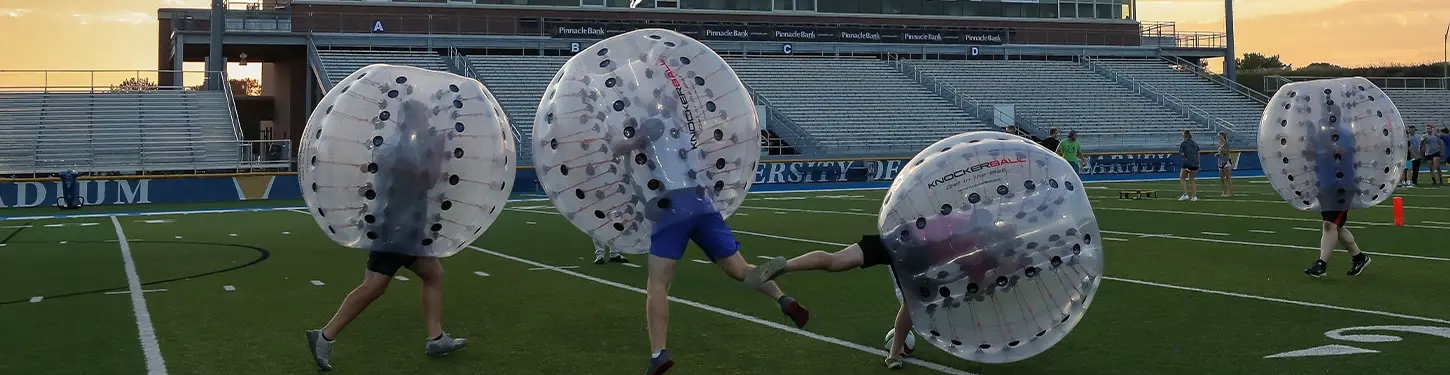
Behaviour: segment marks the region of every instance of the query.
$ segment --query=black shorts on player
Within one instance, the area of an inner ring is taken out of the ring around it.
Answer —
[[[879,235],[863,235],[861,239],[857,244],[862,252],[863,258],[863,262],[860,268],[863,269],[879,265],[883,265],[890,264],[891,258],[887,249]]]
[[[384,252],[370,252],[367,266],[367,270],[388,276],[395,276],[399,269],[409,267],[418,259],[418,256],[407,255],[403,254]]]
[[[1347,223],[1348,211],[1322,211],[1321,214],[1323,221],[1331,223],[1341,227]]]

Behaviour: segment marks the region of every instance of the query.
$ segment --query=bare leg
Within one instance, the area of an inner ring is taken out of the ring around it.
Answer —
[[[1223,177],[1225,182],[1225,186],[1227,187],[1226,192],[1227,196],[1232,196],[1233,192],[1232,167],[1224,169]]]
[[[334,340],[340,332],[345,327],[365,310],[368,306],[385,292],[391,280],[390,276],[366,270],[364,282],[349,293],[336,313],[322,330],[324,339]]]
[[[1188,194],[1192,197],[1196,197],[1196,172],[1189,171],[1187,174],[1187,178]]]
[[[748,264],[738,252],[728,257],[715,262],[728,276],[742,282],[749,272],[755,268],[755,266]],[[770,281],[761,285],[757,290],[766,295],[777,300],[784,296],[782,292],[774,281]]]
[[[896,334],[891,345],[891,349],[888,354],[888,358],[900,358],[905,352],[905,346],[907,335],[913,328],[910,316],[906,308],[905,304],[902,304],[896,316],[894,326]]]
[[[860,267],[864,262],[864,257],[859,245],[854,244],[840,251],[833,253],[827,253],[823,251],[814,251],[788,260],[786,270],[791,272],[813,270],[824,270],[830,272],[839,272],[851,270]]]
[[[1188,191],[1187,178],[1189,173],[1186,169],[1180,170],[1180,186],[1183,196],[1188,196]]]
[[[1338,225],[1328,221],[1321,221],[1322,225],[1322,230],[1320,251],[1321,250],[1319,259],[1327,263],[1331,255],[1338,243],[1340,235],[1339,234],[1340,229]]]
[[[647,322],[652,354],[657,353],[665,349],[666,345],[668,321],[668,297],[670,286],[675,276],[676,260],[650,255],[648,263],[647,301]]]
[[[1338,242],[1344,246],[1349,251],[1352,256],[1357,256],[1362,253],[1352,234],[1348,228],[1340,227],[1337,231]]]
[[[413,271],[422,279],[422,305],[425,315],[428,338],[436,338],[443,334],[441,319],[443,311],[442,303],[443,295],[443,281],[444,271],[438,259],[433,257],[420,257],[408,268]]]

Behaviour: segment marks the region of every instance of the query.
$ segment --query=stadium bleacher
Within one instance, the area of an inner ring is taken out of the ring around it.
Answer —
[[[530,138],[538,105],[546,87],[556,73],[568,59],[568,57],[524,56],[468,56],[469,60],[476,76],[488,87],[503,108],[513,125],[523,137]],[[519,150],[524,156],[528,150]]]
[[[1450,90],[1440,89],[1387,89],[1386,92],[1401,111],[1402,116],[1408,125],[1423,129],[1424,126],[1431,125],[1441,128],[1450,127]]]
[[[1015,104],[1017,112],[1033,117],[1039,127],[1057,127],[1063,131],[1076,130],[1080,132],[1086,150],[1093,150],[1095,146],[1112,143],[1117,150],[1167,149],[1181,141],[1183,129],[1206,133],[1207,126],[1196,123],[1072,62],[1062,61],[1015,61],[993,60],[952,61],[940,60],[915,60],[908,62],[924,73],[956,87],[986,104]]]
[[[1162,60],[1123,60],[1100,59],[1095,60],[1139,82],[1148,84],[1165,93],[1172,95],[1231,123],[1238,129],[1255,129],[1260,120],[1265,104],[1239,94],[1226,87],[1200,77],[1193,72],[1181,70]]]
[[[0,156],[0,174],[52,173],[67,169],[80,171],[189,170],[236,167],[239,157],[237,139],[226,93],[214,91],[154,90],[105,93],[43,93],[9,92],[0,93]]]
[[[809,133],[829,153],[840,154],[870,150],[877,153],[898,152],[912,153],[942,138],[967,131],[990,129],[986,125],[938,95],[898,72],[894,67],[880,60],[871,59],[753,58],[728,58],[727,60],[743,80],[768,99],[783,113]]]
[[[334,85],[344,79],[349,75],[357,70],[372,64],[385,64],[411,66],[440,71],[449,71],[448,65],[442,56],[432,51],[396,51],[390,50],[384,51],[362,50],[319,50],[318,54],[326,70],[330,86]]]

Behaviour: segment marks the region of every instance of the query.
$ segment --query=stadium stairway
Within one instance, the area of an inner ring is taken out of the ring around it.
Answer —
[[[525,139],[520,143],[520,157],[530,157],[533,124],[540,100],[549,83],[561,67],[568,61],[569,57],[539,56],[479,56],[467,56],[476,77],[487,86],[503,108],[511,123]],[[526,163],[533,162],[529,158]]]
[[[1095,59],[1092,60],[1126,76],[1131,80],[1148,85],[1161,92],[1173,96],[1226,121],[1246,137],[1244,141],[1253,142],[1257,135],[1257,128],[1266,104],[1240,94],[1227,87],[1210,81],[1192,72],[1176,68],[1169,62],[1162,60],[1137,60]]]
[[[1121,151],[1155,151],[1175,149],[1182,139],[1181,132],[1187,130],[1203,133],[1207,128],[1070,61],[1011,61],[989,60],[953,61],[937,60],[912,60],[907,62],[921,72],[960,89],[984,104],[1014,104],[1017,111],[1032,116],[1040,128],[1057,127],[1065,133],[1071,130],[1078,130],[1086,152],[1110,150]]]
[[[1440,89],[1386,89],[1385,91],[1400,110],[1403,117],[1407,124],[1421,129],[1425,126],[1430,125],[1441,128],[1450,127],[1450,90]]]
[[[207,91],[159,90],[106,93],[0,93],[0,156],[0,174],[54,173],[66,169],[88,172],[110,172],[215,169],[235,168],[239,160],[238,144],[229,104],[224,92]]]
[[[769,58],[726,58],[741,78],[774,105],[774,109],[788,116],[820,144],[825,154],[842,155],[866,153],[885,154],[896,153],[909,155],[942,138],[968,131],[990,129],[986,125],[956,106],[902,74],[884,61],[871,59]]]

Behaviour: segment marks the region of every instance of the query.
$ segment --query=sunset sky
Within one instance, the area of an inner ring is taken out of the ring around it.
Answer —
[[[1441,60],[1446,25],[1450,20],[1450,0],[1236,0],[1237,40],[1240,53],[1251,51],[1282,55],[1285,62],[1298,66],[1316,62],[1328,62],[1348,66],[1391,63],[1423,63]],[[0,0],[0,70],[31,69],[156,69],[156,9],[164,7],[207,7],[209,0]],[[1179,31],[1223,31],[1223,0],[1139,0],[1141,21],[1176,21]],[[244,68],[234,67],[233,76],[258,76],[257,64]],[[0,83],[13,79],[16,74],[0,72]]]

